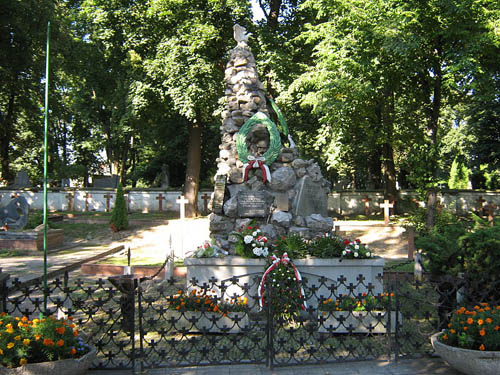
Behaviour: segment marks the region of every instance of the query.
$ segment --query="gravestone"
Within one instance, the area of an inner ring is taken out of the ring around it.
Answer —
[[[0,207],[0,222],[2,226],[8,225],[9,228],[14,229],[21,229],[27,224],[29,211],[30,207],[25,197],[19,196],[10,201],[6,206]]]
[[[26,170],[22,169],[17,173],[14,182],[11,186],[11,187],[16,188],[31,188],[32,184],[30,180]]]
[[[120,176],[116,175],[113,175],[109,176],[93,176],[93,186],[97,188],[117,188],[120,178]]]
[[[314,214],[320,214],[323,216],[328,216],[327,209],[328,192],[321,184],[314,182],[309,176],[304,176],[299,183],[299,187],[298,194],[294,202],[295,211],[295,215],[300,216],[308,216]]]
[[[261,217],[266,217],[268,213],[269,204],[265,193],[261,191],[242,191],[238,193],[237,200],[238,205],[237,207],[238,211],[238,216],[242,218]]]
[[[214,195],[212,203],[212,209],[214,213],[221,213],[223,208],[225,191],[226,185],[226,176],[224,175],[217,175],[216,178],[215,184]]]

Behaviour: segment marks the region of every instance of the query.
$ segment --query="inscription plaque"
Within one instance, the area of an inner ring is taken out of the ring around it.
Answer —
[[[314,214],[320,214],[325,217],[328,217],[327,204],[328,194],[327,190],[318,183],[314,182],[309,176],[304,176],[300,182],[298,193],[294,201],[295,215],[300,216],[308,216]]]
[[[212,208],[213,212],[218,214],[222,213],[224,201],[224,197],[226,184],[226,176],[224,175],[217,175],[216,178],[214,191],[214,195],[212,203]]]
[[[288,194],[286,193],[277,193],[275,196],[275,203],[276,207],[279,211],[283,211],[285,212],[289,211],[289,203]]]
[[[268,213],[268,205],[265,193],[256,191],[243,191],[238,193],[238,217],[266,217]]]

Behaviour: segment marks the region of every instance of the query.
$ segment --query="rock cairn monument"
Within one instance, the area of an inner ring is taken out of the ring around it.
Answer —
[[[221,140],[214,191],[211,202],[210,229],[212,237],[218,245],[232,252],[237,238],[232,233],[253,220],[271,239],[291,233],[296,233],[309,238],[331,231],[333,222],[327,215],[327,199],[329,191],[329,183],[323,177],[319,167],[313,160],[304,160],[300,158],[281,113],[272,100],[266,98],[263,84],[259,81],[254,57],[247,44],[248,36],[243,27],[235,24],[234,35],[238,45],[230,51],[230,56],[225,73],[225,84],[226,108],[222,113]],[[271,114],[278,117],[277,125],[270,118]]]

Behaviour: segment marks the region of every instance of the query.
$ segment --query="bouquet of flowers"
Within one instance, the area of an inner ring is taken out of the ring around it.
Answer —
[[[368,245],[361,244],[361,240],[357,239],[353,241],[346,239],[344,241],[345,248],[342,252],[341,258],[354,259],[365,259],[372,258],[374,255],[369,248]]]
[[[21,366],[30,363],[37,363],[72,358],[78,358],[88,353],[90,349],[79,336],[79,333],[74,324],[71,317],[67,319],[57,319],[51,316],[45,318],[29,320],[26,316],[21,318],[17,317],[13,317],[5,313],[0,313],[0,361],[1,365],[11,368]]]
[[[192,251],[192,257],[200,258],[219,257],[223,257],[229,254],[228,253],[228,252],[213,243],[213,242],[207,240],[205,241],[204,241],[203,245],[197,247],[197,248],[193,253]],[[188,256],[191,256],[191,254],[188,253]]]
[[[235,246],[235,250],[238,255],[248,258],[265,257],[269,255],[268,239],[256,225],[252,222],[246,226],[242,226],[238,231],[233,233],[238,237],[238,241]]]

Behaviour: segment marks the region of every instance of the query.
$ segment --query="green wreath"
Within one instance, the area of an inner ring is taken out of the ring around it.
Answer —
[[[238,133],[236,141],[236,147],[239,158],[244,164],[248,163],[248,158],[249,154],[246,142],[246,139],[251,130],[254,125],[261,123],[265,124],[270,135],[270,142],[269,147],[263,156],[265,159],[265,164],[269,166],[275,161],[279,154],[281,149],[281,139],[276,124],[266,116],[263,112],[258,112],[247,120]]]

